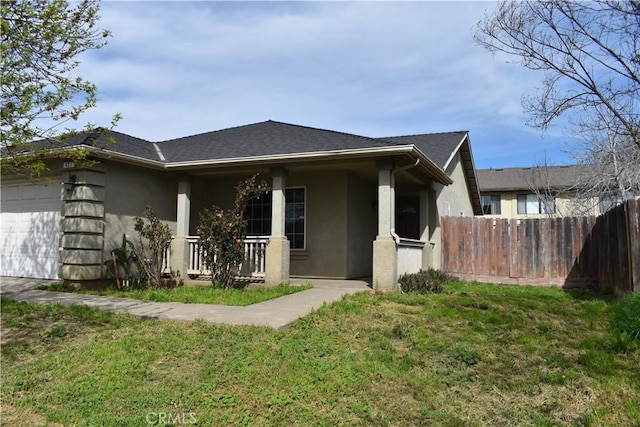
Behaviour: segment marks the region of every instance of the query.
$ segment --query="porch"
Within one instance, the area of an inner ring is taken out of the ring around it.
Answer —
[[[269,178],[269,194],[248,207],[246,219],[250,236],[244,241],[245,257],[238,277],[271,285],[290,282],[290,278],[344,280],[372,276],[372,287],[381,290],[394,290],[399,276],[433,266],[433,245],[429,243],[438,220],[436,205],[437,191],[431,178],[421,173],[413,174],[416,163],[400,167],[391,159],[376,161],[364,159],[337,169],[335,163],[321,167],[295,166],[243,171],[237,170],[214,174],[210,171],[178,177],[176,233],[166,260],[167,270],[183,278],[210,275],[195,233],[198,227],[198,213],[212,205],[232,207],[234,195],[232,190],[237,182],[258,172]],[[403,208],[406,199],[412,201],[411,209]]]
[[[247,236],[244,240],[244,260],[239,269],[238,280],[245,281],[264,282],[266,267],[266,249],[269,238],[265,236]],[[425,247],[429,247],[428,243],[418,240],[398,237],[396,241],[398,276],[407,273],[416,273],[423,267],[423,254]],[[211,272],[205,262],[206,254],[199,244],[199,236],[187,236],[186,240],[188,244],[188,262],[186,272],[188,277],[192,279],[204,276],[210,276]],[[165,274],[170,274],[172,270],[171,260],[172,256],[171,246],[166,249],[163,259],[163,270]],[[319,283],[335,283],[336,279],[312,279]],[[340,280],[337,282],[353,282],[353,280]],[[303,282],[307,279],[297,279],[296,282]],[[367,279],[363,282],[371,283],[372,279]]]

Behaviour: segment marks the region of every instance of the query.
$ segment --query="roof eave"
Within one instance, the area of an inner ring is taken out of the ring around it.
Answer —
[[[54,157],[59,156],[66,151],[77,149],[85,149],[89,151],[92,156],[107,160],[117,160],[125,163],[143,166],[156,169],[166,169],[166,164],[162,162],[148,159],[132,155],[109,150],[102,148],[98,148],[84,144],[51,150],[49,152],[47,157]]]
[[[314,161],[375,157],[410,153],[414,147],[410,145],[403,146],[383,147],[358,149],[337,150],[297,153],[244,157],[199,160],[195,161],[169,162],[166,164],[167,169],[182,169],[212,167],[225,167],[235,164],[252,164],[256,165],[274,163],[282,164],[289,163],[293,163],[301,160]]]
[[[445,185],[451,185],[453,181],[444,170],[439,167],[432,161],[418,148],[414,145],[412,145],[413,149],[412,154],[419,158],[422,164],[438,183]]]
[[[468,133],[466,133],[459,148],[464,165],[464,172],[467,179],[469,195],[471,200],[474,215],[483,215],[482,204],[480,194],[480,188],[476,169],[474,163],[470,141]]]

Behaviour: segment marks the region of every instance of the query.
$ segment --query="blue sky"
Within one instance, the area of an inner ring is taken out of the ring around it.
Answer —
[[[477,168],[529,166],[547,159],[550,164],[566,164],[572,161],[561,151],[566,137],[561,127],[552,127],[546,134],[525,125],[527,120],[520,103],[522,96],[534,94],[544,76],[507,62],[508,57],[495,56],[474,43],[472,37],[477,21],[496,5],[487,2],[103,2],[100,25],[114,34],[105,48],[82,55],[78,73],[98,86],[99,105],[85,114],[84,119],[97,124],[107,124],[115,112],[124,116],[115,130],[153,141],[163,140],[268,120],[273,120],[376,137],[463,130],[469,130]]]

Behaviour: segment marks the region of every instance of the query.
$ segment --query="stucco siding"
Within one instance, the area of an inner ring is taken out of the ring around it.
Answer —
[[[304,187],[306,191],[306,208],[305,215],[306,237],[306,248],[302,250],[291,250],[290,274],[294,276],[313,277],[348,278],[346,245],[347,235],[347,186],[348,176],[346,171],[323,171],[319,172],[292,175],[287,178],[287,188],[296,187]]]
[[[597,199],[593,199],[589,202],[585,201],[582,205],[578,205],[576,201],[569,197],[555,197],[556,211],[554,214],[522,214],[518,213],[517,194],[531,194],[531,191],[525,190],[516,192],[488,193],[482,193],[488,195],[500,195],[500,214],[486,214],[485,216],[493,218],[511,219],[540,218],[551,216],[558,217],[562,216],[591,215],[597,216],[601,214]]]
[[[347,197],[348,175],[347,171],[318,171],[306,173],[292,173],[286,176],[286,188],[305,188],[305,249],[290,249],[290,275],[295,276],[306,277],[349,278],[347,246],[347,229],[348,207]],[[191,212],[190,233],[196,234],[200,213],[203,208],[209,208],[214,204],[226,209],[233,207],[235,195],[235,187],[240,180],[248,178],[248,176],[234,176],[230,177],[196,177],[192,179],[191,194]],[[263,176],[267,183],[271,185],[271,177]],[[367,246],[369,253],[371,239]]]
[[[124,233],[133,241],[137,241],[137,234],[134,229],[133,220],[136,216],[142,216],[145,208],[145,202],[149,204],[158,218],[169,225],[174,233],[176,224],[177,194],[177,180],[155,171],[127,165],[106,163],[104,213],[105,228],[104,233],[104,258],[114,248],[120,246]]]
[[[233,177],[192,177],[191,184],[190,235],[196,235],[199,222],[200,215],[203,209],[210,209],[213,205],[218,206],[224,209],[229,209],[233,208],[235,199],[235,188],[240,181],[250,178],[250,176],[235,176]],[[263,179],[270,185],[270,178],[260,176],[259,179]]]
[[[377,189],[376,185],[350,173],[348,177],[347,246],[347,277],[352,278],[370,276],[372,272],[373,255],[372,244],[376,237],[377,231],[377,220],[376,209]]]
[[[434,268],[440,268],[441,264],[441,248],[442,244],[441,239],[441,230],[439,217],[444,216],[473,216],[473,210],[467,184],[464,173],[462,164],[458,155],[452,161],[446,171],[454,182],[447,186],[436,184],[433,185],[435,191],[437,211],[432,214],[429,222],[434,225],[430,242],[433,243],[433,264]]]

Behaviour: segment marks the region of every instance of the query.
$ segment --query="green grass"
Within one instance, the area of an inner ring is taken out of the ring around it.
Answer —
[[[311,285],[286,285],[282,284],[274,287],[263,287],[259,286],[236,289],[221,289],[206,285],[198,286],[180,286],[173,288],[117,290],[114,285],[101,290],[78,289],[63,283],[56,283],[41,286],[37,289],[62,292],[73,292],[92,295],[111,296],[136,299],[145,301],[211,304],[218,304],[238,306],[244,306],[253,304],[310,289]]]
[[[324,307],[279,331],[266,328],[211,325],[203,323],[147,320],[85,308],[33,305],[2,300],[2,393],[3,421],[8,425],[81,425],[132,426],[160,424],[178,425],[197,420],[198,425],[294,425],[469,426],[502,425],[534,426],[614,425],[637,426],[640,419],[640,351],[636,345],[621,346],[609,328],[610,299],[593,294],[566,293],[558,289],[470,284],[446,284],[442,294],[356,294]]]

